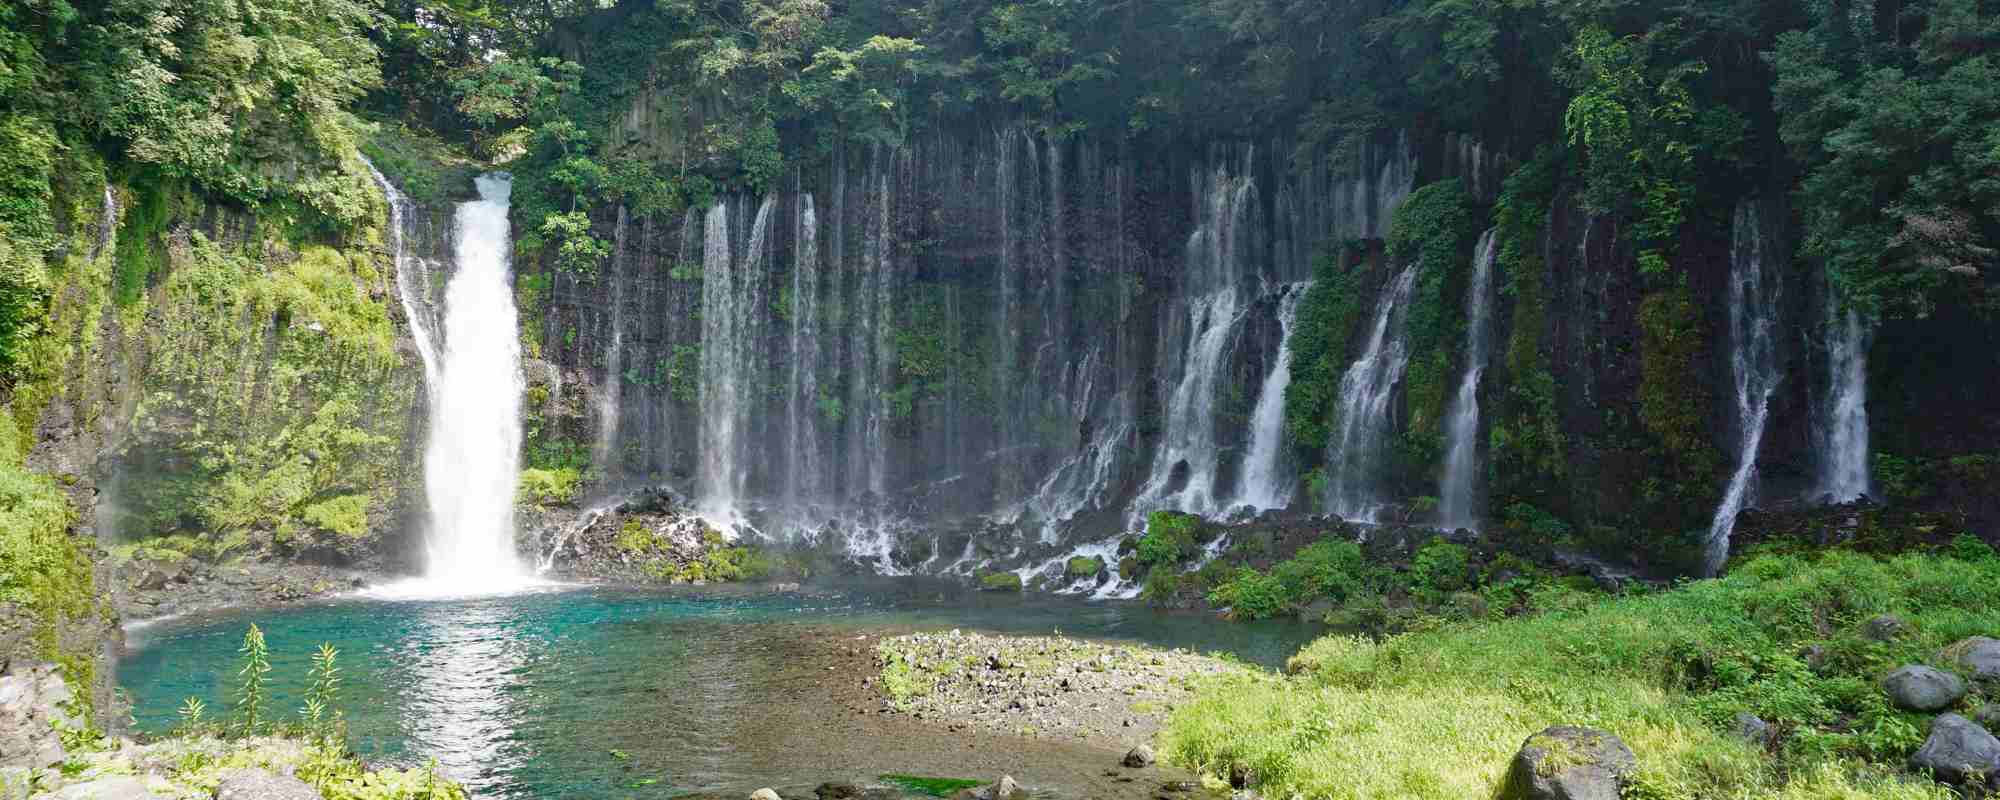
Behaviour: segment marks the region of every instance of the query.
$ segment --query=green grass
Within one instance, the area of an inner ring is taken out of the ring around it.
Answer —
[[[942,778],[895,774],[885,774],[878,776],[880,780],[911,792],[936,797],[948,797],[961,790],[979,787],[985,785],[983,781],[968,779]]]
[[[2000,632],[2000,560],[1976,551],[1968,558],[1916,555],[1884,559],[1833,551],[1817,557],[1767,556],[1750,559],[1724,579],[1688,584],[1670,591],[1563,606],[1537,616],[1492,623],[1448,625],[1382,640],[1330,636],[1303,649],[1291,662],[1292,678],[1267,675],[1227,678],[1203,688],[1196,700],[1178,709],[1161,737],[1168,758],[1211,774],[1226,775],[1234,763],[1254,768],[1265,795],[1347,798],[1472,798],[1493,796],[1522,740],[1552,724],[1604,727],[1622,737],[1639,756],[1641,768],[1633,798],[1949,798],[1934,784],[1897,774],[1898,766],[1921,743],[1928,718],[1888,709],[1875,680],[1897,665],[1918,661],[1949,669],[1937,651],[1966,636]],[[1775,757],[1724,733],[1737,711],[1755,712],[1787,733]],[[1870,642],[1859,632],[1867,618],[1895,612],[1914,626],[1913,634],[1891,643]],[[1820,647],[1814,668],[1802,654]]]

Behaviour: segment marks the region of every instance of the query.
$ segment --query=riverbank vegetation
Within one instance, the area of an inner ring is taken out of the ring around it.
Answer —
[[[1952,792],[1902,767],[1925,738],[1929,716],[1895,709],[1877,681],[1905,663],[1963,670],[1944,650],[1963,638],[2000,632],[2000,561],[1986,545],[1965,537],[1943,552],[1880,556],[1844,551],[1756,554],[1719,579],[1593,598],[1551,587],[1529,590],[1530,607],[1514,618],[1429,619],[1381,639],[1336,634],[1313,643],[1289,661],[1288,674],[1232,677],[1207,685],[1196,700],[1177,709],[1161,738],[1167,757],[1220,777],[1251,775],[1266,796],[1456,798],[1492,796],[1524,738],[1551,725],[1586,725],[1615,733],[1638,754],[1639,768],[1628,798],[1949,798]],[[1994,696],[1992,687],[1977,687],[1955,706],[1968,716]]]

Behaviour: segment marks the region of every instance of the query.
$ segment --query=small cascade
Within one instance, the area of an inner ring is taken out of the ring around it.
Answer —
[[[1498,253],[1497,228],[1483,234],[1476,249],[1474,270],[1466,304],[1467,332],[1466,367],[1447,419],[1448,448],[1440,491],[1439,516],[1445,525],[1456,527],[1471,527],[1478,522],[1475,499],[1480,425],[1479,387],[1482,376],[1490,361],[1492,275]]]
[[[454,592],[492,591],[519,583],[524,571],[516,551],[513,511],[519,473],[523,384],[517,318],[510,279],[509,180],[505,175],[484,175],[476,181],[481,199],[460,204],[456,209],[455,270],[446,292],[442,357],[432,393],[429,441],[425,459],[426,493],[429,509],[427,582]]]
[[[1778,274],[1765,274],[1766,256],[1759,215],[1754,200],[1745,200],[1739,205],[1735,215],[1729,300],[1729,326],[1735,407],[1739,438],[1737,467],[1711,525],[1706,544],[1705,567],[1707,575],[1717,575],[1728,558],[1730,537],[1737,517],[1753,493],[1757,459],[1767,421],[1770,399],[1783,378],[1776,348],[1780,286]]]
[[[104,185],[102,201],[102,211],[97,245],[91,256],[93,260],[110,251],[115,243],[120,210],[115,192],[111,184]],[[375,172],[378,181],[385,189],[385,193],[395,191]],[[373,173],[373,165],[368,165],[369,170]]]
[[[1869,458],[1870,432],[1867,411],[1867,353],[1870,334],[1860,315],[1850,307],[1844,308],[1830,295],[1824,304],[1827,388],[1816,410],[1818,418],[1815,428],[1817,443],[1816,497],[1830,496],[1833,502],[1845,503],[1869,496],[1872,488]]]
[[[1291,341],[1299,304],[1311,286],[1310,282],[1288,285],[1280,301],[1279,318],[1282,334],[1280,349],[1268,376],[1262,386],[1252,418],[1251,446],[1246,457],[1237,498],[1238,502],[1259,511],[1283,508],[1291,502],[1294,477],[1289,471],[1283,454],[1285,394],[1291,382]]]
[[[1401,272],[1385,286],[1375,314],[1368,343],[1362,355],[1343,376],[1340,393],[1338,427],[1330,443],[1328,461],[1330,482],[1327,506],[1333,513],[1347,520],[1374,522],[1383,504],[1378,495],[1378,482],[1391,425],[1389,404],[1408,364],[1404,319],[1417,274],[1415,266]]]
[[[747,244],[740,259],[733,258],[729,204],[725,200],[712,208],[706,221],[703,276],[701,376],[702,449],[702,512],[733,519],[741,509],[739,503],[745,498],[752,457],[751,437],[745,436],[753,418],[752,407],[761,378],[762,357],[758,350],[759,322],[766,310],[763,293],[771,218],[777,199],[774,194],[763,199],[752,223]],[[733,520],[716,524],[726,532],[734,529]]]
[[[1247,218],[1256,197],[1254,180],[1218,168],[1193,195],[1204,204],[1196,211],[1202,224],[1191,234],[1187,247],[1187,310],[1179,377],[1165,411],[1165,434],[1150,477],[1134,509],[1135,523],[1150,511],[1166,508],[1207,515],[1223,510],[1218,481],[1222,448],[1215,404],[1230,350],[1246,311],[1238,284],[1243,271],[1240,257],[1247,248]]]
[[[598,439],[595,445],[594,462],[604,468],[608,474],[616,474],[614,452],[620,426],[620,403],[624,380],[623,375],[625,290],[627,281],[625,275],[628,215],[627,209],[621,204],[617,209],[613,240],[613,251],[606,280],[610,283],[610,338],[605,354],[603,380],[598,389]]]
[[[358,156],[383,192],[388,205],[388,228],[386,232],[393,257],[398,298],[409,324],[411,336],[419,352],[425,372],[426,387],[438,384],[439,361],[435,317],[429,302],[429,271],[409,252],[408,231],[411,203],[365,156]]]
[[[798,197],[799,208],[794,240],[795,244],[791,291],[789,390],[786,407],[789,438],[786,487],[793,509],[802,502],[819,499],[821,488],[818,448],[820,440],[818,400],[819,391],[820,328],[820,266],[817,243],[818,223],[814,198],[810,193]]]

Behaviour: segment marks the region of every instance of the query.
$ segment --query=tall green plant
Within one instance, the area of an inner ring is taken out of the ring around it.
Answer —
[[[245,736],[257,734],[265,724],[262,715],[267,693],[266,677],[271,670],[268,648],[262,631],[254,623],[249,627],[239,652],[242,656],[236,702],[238,732]]]

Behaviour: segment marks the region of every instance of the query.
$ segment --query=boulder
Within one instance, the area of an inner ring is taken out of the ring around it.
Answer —
[[[1974,776],[1991,785],[1995,776],[2000,776],[2000,741],[1984,728],[1961,716],[1954,714],[1942,714],[1933,721],[1929,735],[1921,748],[1909,760],[1914,769],[1929,770],[1939,781],[1962,785]]]
[[[66,758],[58,729],[80,727],[62,708],[71,700],[71,692],[57,668],[45,663],[18,661],[8,665],[0,675],[0,767],[50,768],[60,765]]]
[[[320,792],[312,786],[294,777],[281,775],[260,769],[247,768],[233,770],[223,774],[213,796],[214,800],[323,800]]]
[[[133,776],[112,776],[81,783],[70,784],[55,792],[40,796],[46,800],[158,800],[158,796],[149,791],[144,780]]]
[[[2000,640],[1979,636],[1965,639],[1947,648],[1946,652],[1977,681],[2000,681]]]
[[[1773,738],[1773,729],[1770,724],[1754,714],[1747,712],[1739,712],[1734,719],[1734,727],[1733,732],[1741,739],[1760,746],[1767,746]]]
[[[1988,703],[1975,711],[1972,717],[1973,721],[1990,730],[2000,729],[2000,703]]]
[[[861,789],[855,784],[844,782],[826,782],[818,786],[814,791],[815,796],[820,800],[854,800],[862,795]]]
[[[964,789],[954,794],[952,800],[1027,800],[1028,794],[1009,776],[1003,776],[997,783],[975,789]]]
[[[1863,635],[1870,640],[1878,642],[1888,642],[1896,640],[1909,631],[1909,624],[1899,617],[1891,614],[1883,614],[1870,619],[1863,625]]]
[[[1606,731],[1572,726],[1556,726],[1544,730],[1528,738],[1513,759],[1507,785],[1500,800],[1619,800],[1622,788],[1637,769],[1636,756],[1618,737]]]
[[[1965,696],[1967,689],[1964,681],[1955,675],[1921,665],[1907,665],[1892,672],[1883,679],[1883,688],[1894,705],[1905,710],[1923,712],[1938,711],[1952,706]]]
[[[0,800],[29,800],[35,770],[25,767],[0,767]]]
[[[1156,756],[1149,746],[1141,744],[1128,751],[1122,759],[1123,766],[1136,769],[1151,766],[1156,762]]]
[[[758,789],[750,795],[750,800],[782,800],[777,792],[773,789],[767,787]]]

